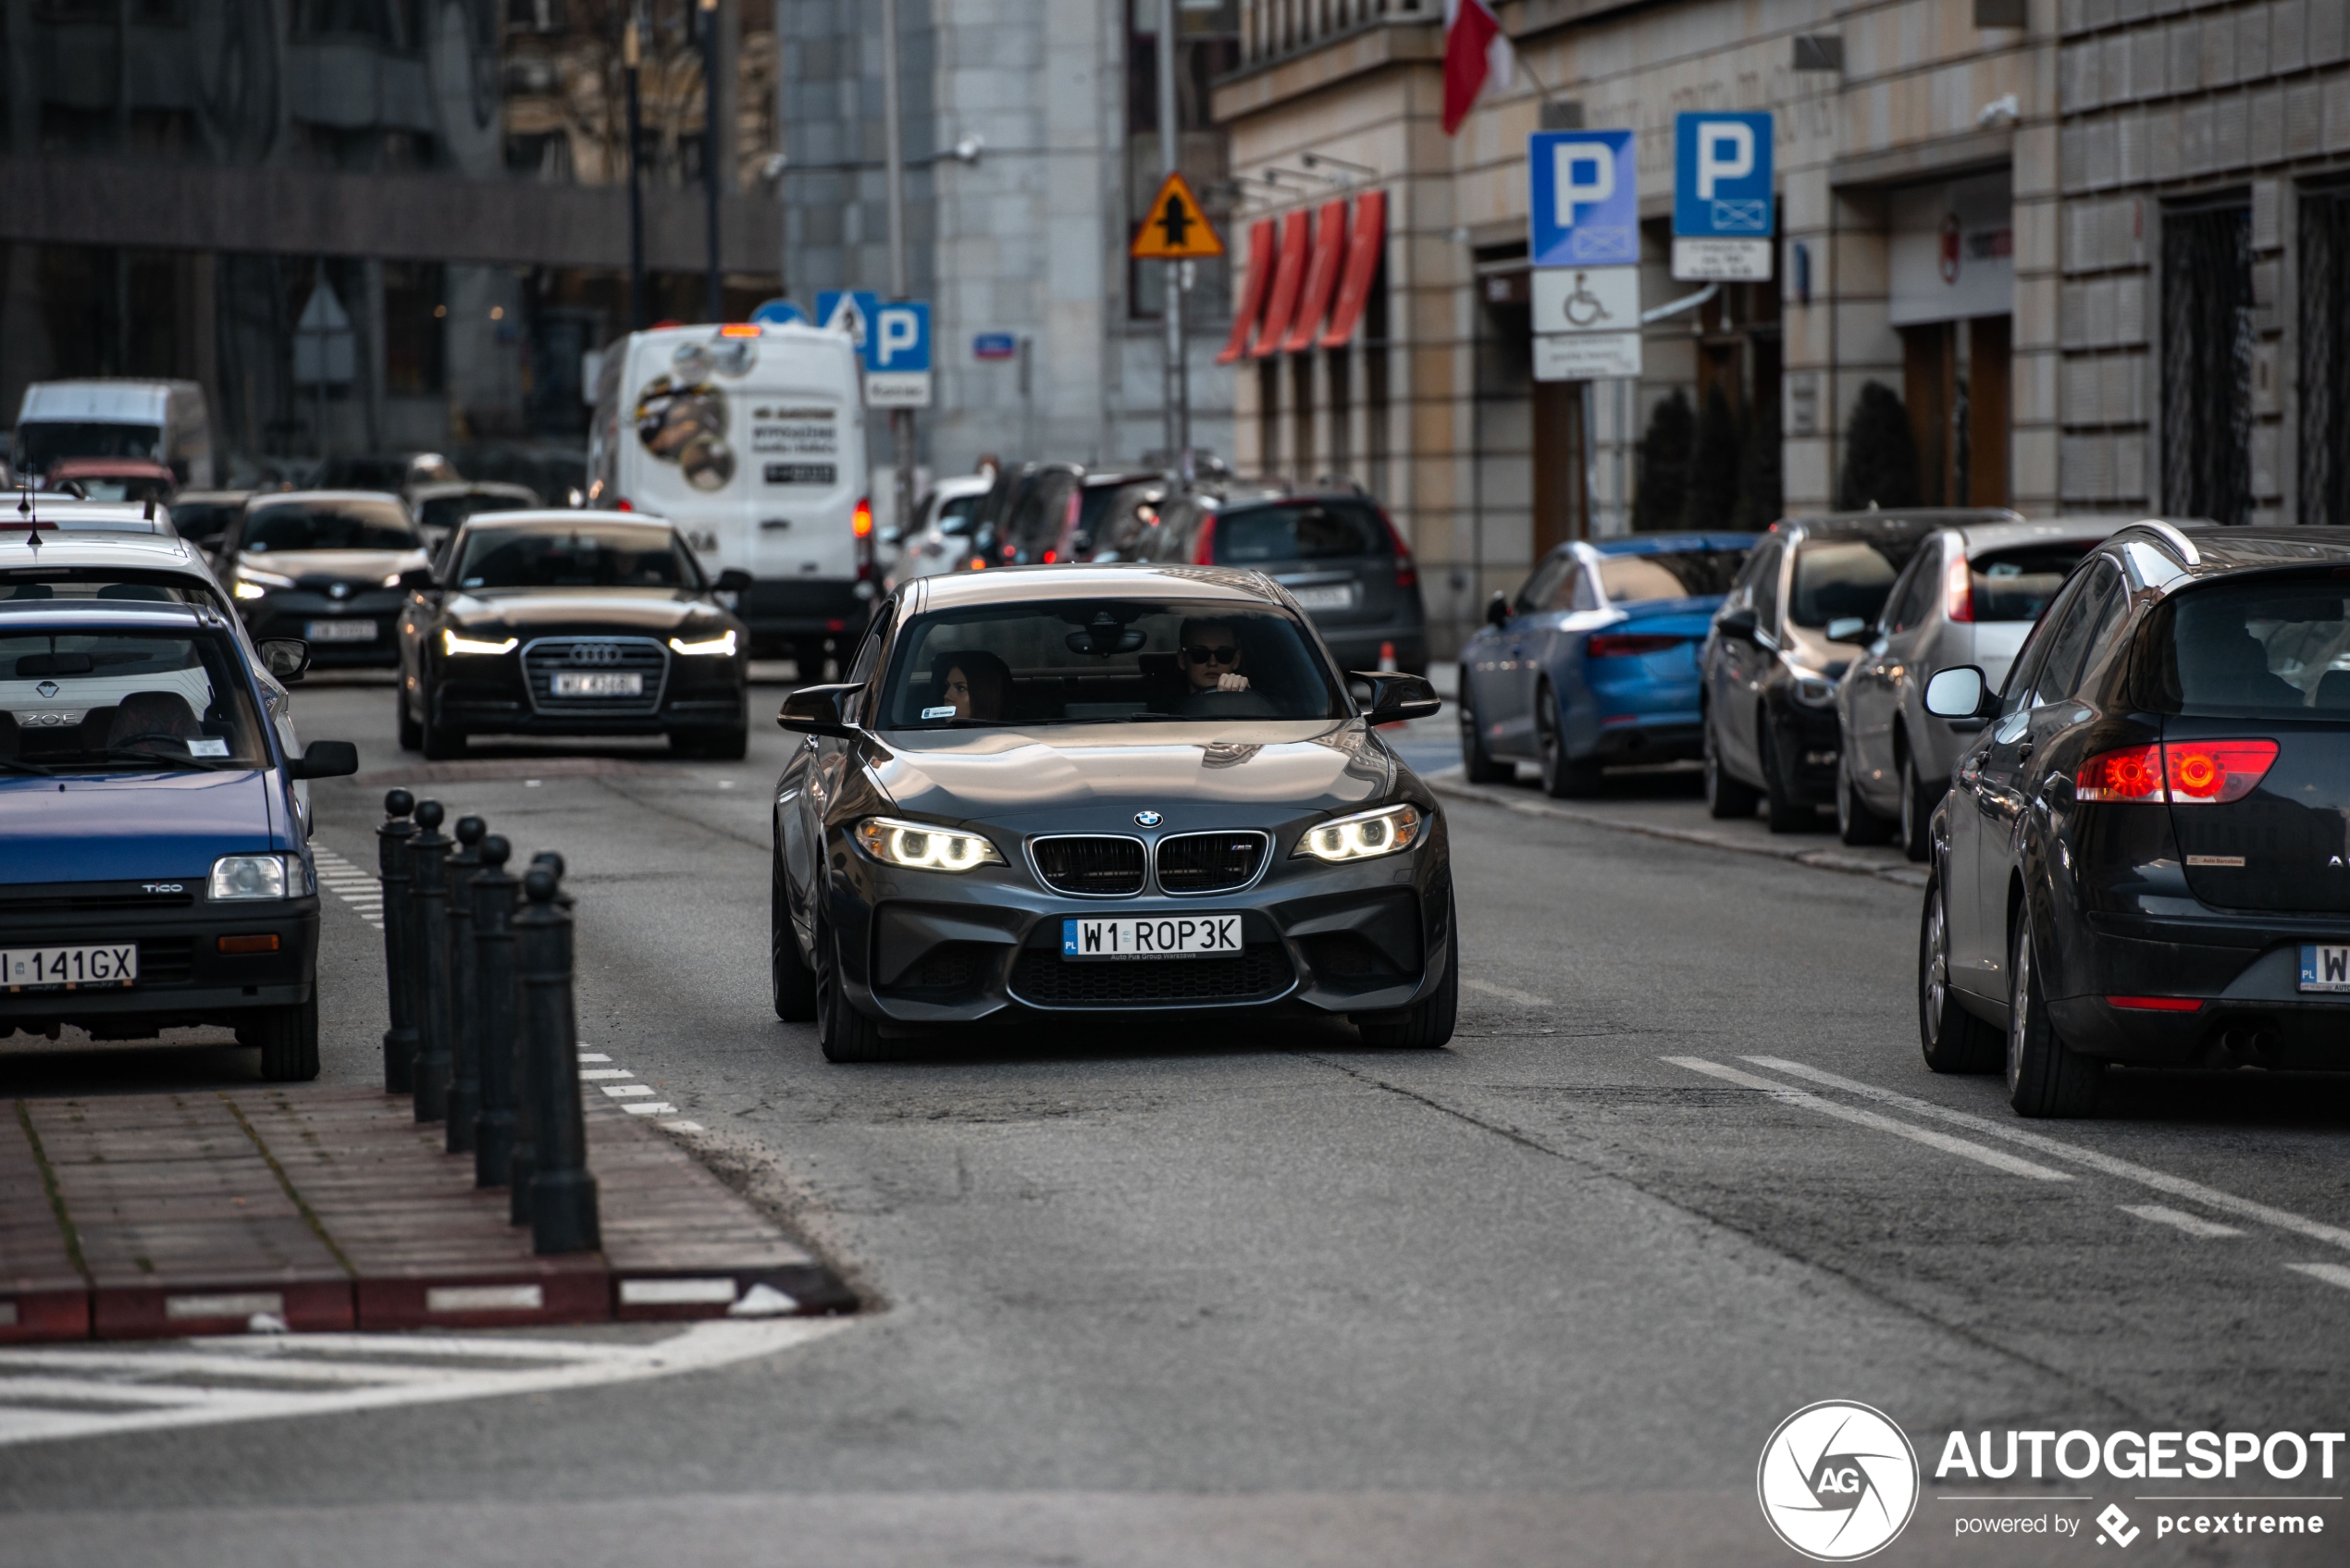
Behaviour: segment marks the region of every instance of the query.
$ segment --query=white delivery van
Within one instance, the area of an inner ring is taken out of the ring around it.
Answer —
[[[604,351],[590,435],[588,506],[654,512],[677,525],[711,574],[734,567],[748,571],[755,582],[738,597],[737,612],[751,629],[754,648],[769,656],[790,654],[813,679],[828,648],[842,655],[863,627],[872,604],[872,510],[868,496],[861,364],[848,336],[803,325],[728,324],[662,328],[632,334]]]
[[[23,392],[9,462],[17,474],[39,476],[62,460],[71,458],[138,458],[169,465],[182,488],[210,488],[216,480],[208,407],[202,386],[194,381],[94,378],[31,384]]]

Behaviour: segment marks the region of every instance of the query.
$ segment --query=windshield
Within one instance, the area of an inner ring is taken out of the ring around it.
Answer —
[[[421,548],[415,530],[399,503],[388,500],[282,503],[251,508],[238,539],[238,549],[249,552],[338,550],[407,550]]]
[[[1234,508],[1218,513],[1213,529],[1214,560],[1218,563],[1250,565],[1263,562],[1359,558],[1391,554],[1390,536],[1375,508],[1364,501],[1327,500],[1284,501]]]
[[[946,535],[963,535],[969,532],[977,511],[983,499],[983,495],[975,494],[949,498],[940,502],[934,524],[940,533]]]
[[[171,519],[176,531],[192,542],[208,545],[217,540],[230,524],[243,510],[243,502],[192,501],[183,499],[171,505]]]
[[[64,482],[79,486],[88,500],[142,503],[151,500],[167,504],[176,482],[167,476],[145,475],[79,475]]]
[[[70,458],[130,458],[163,462],[162,429],[156,425],[90,421],[37,420],[21,423],[17,429],[13,465],[22,473],[43,475],[58,462]]]
[[[1876,619],[1896,576],[1917,549],[1922,536],[1887,538],[1811,540],[1798,547],[1788,616],[1794,624],[1817,630],[1833,626],[1857,633]],[[1860,625],[1844,628],[1838,623],[1858,621]]]
[[[668,527],[605,524],[535,530],[514,527],[490,527],[471,533],[454,582],[463,589],[569,587],[644,588],[699,587],[701,579],[681,543]]]
[[[1970,559],[1972,614],[1976,622],[2033,622],[2040,616],[2090,546],[2085,542],[2035,546],[1985,552]]]
[[[268,760],[241,665],[227,634],[185,628],[105,627],[56,630],[10,627],[0,614],[0,772],[156,771],[266,766]]]
[[[427,528],[452,531],[470,517],[478,514],[536,509],[539,504],[535,498],[490,493],[481,493],[454,495],[427,499],[421,504],[421,525]]]
[[[1063,599],[970,607],[918,617],[899,633],[881,710],[883,729],[945,728],[961,724],[1027,725],[1136,721],[1329,720],[1348,710],[1324,660],[1297,617],[1274,606],[1171,599]]]
[[[1600,579],[1606,599],[1615,604],[1726,594],[1749,552],[1743,549],[1667,551],[1633,555],[1611,555],[1601,558]]]
[[[12,611],[51,609],[71,601],[191,603],[220,609],[218,597],[189,578],[145,574],[127,574],[96,569],[68,569],[60,571],[0,574],[0,615]]]
[[[2221,717],[2350,717],[2350,593],[2339,578],[2238,584],[2198,588],[2179,594],[2159,610],[2152,634],[2158,656],[2153,706],[2165,712]]]

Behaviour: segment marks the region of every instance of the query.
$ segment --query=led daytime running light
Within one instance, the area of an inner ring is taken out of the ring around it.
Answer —
[[[870,818],[859,822],[854,833],[865,853],[884,863],[913,869],[964,872],[984,864],[1003,864],[1005,859],[991,841],[983,835],[946,830],[928,824],[885,818]]]
[[[453,629],[443,628],[444,651],[449,655],[500,655],[512,651],[518,644],[518,638],[510,636],[502,641],[495,642],[461,636]]]
[[[696,641],[688,641],[674,636],[669,639],[668,647],[679,655],[733,657],[736,650],[736,635],[731,628],[718,636]]]
[[[1371,858],[1398,852],[1416,844],[1425,819],[1417,808],[1404,804],[1328,821],[1307,830],[1302,836],[1293,856],[1308,856],[1334,863]]]

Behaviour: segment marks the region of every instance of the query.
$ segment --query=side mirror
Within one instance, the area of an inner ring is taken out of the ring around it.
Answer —
[[[1751,643],[1755,640],[1758,624],[1757,613],[1750,607],[1742,607],[1727,611],[1719,616],[1714,623],[1715,630],[1724,636]]]
[[[310,665],[311,652],[308,642],[297,639],[269,639],[258,643],[257,648],[269,673],[282,684],[295,684],[302,680]]]
[[[402,590],[412,592],[427,592],[435,586],[435,578],[432,569],[427,566],[411,567],[401,574],[400,586]]]
[[[290,777],[298,780],[349,776],[357,773],[359,761],[355,745],[347,741],[321,740],[310,744],[302,757],[289,760],[287,771]]]
[[[1824,634],[1828,640],[1837,642],[1867,641],[1870,635],[1870,623],[1862,617],[1839,617],[1830,621],[1824,629]]]
[[[715,591],[738,594],[749,589],[753,585],[753,577],[748,571],[740,568],[727,568],[719,574],[714,584]]]
[[[1441,703],[1429,682],[1423,676],[1393,672],[1350,672],[1350,683],[1362,682],[1369,687],[1367,717],[1373,726],[1432,717],[1441,712]]]
[[[1943,670],[1931,677],[1924,689],[1923,702],[1927,712],[1940,718],[1958,720],[1987,717],[1995,698],[1988,688],[1985,675],[1981,668],[1970,665]]]
[[[1485,619],[1488,623],[1496,627],[1503,626],[1510,618],[1509,602],[1506,594],[1497,590],[1491,597],[1486,608]]]
[[[839,737],[853,737],[858,731],[845,721],[843,706],[847,698],[860,688],[851,683],[802,686],[787,696],[776,718],[779,727],[791,732]]]

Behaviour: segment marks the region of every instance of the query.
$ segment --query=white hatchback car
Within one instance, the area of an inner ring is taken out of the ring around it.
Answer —
[[[918,525],[898,540],[898,553],[886,571],[884,592],[893,592],[904,583],[926,575],[951,572],[963,565],[969,553],[971,527],[977,509],[995,481],[991,474],[953,476],[937,481],[917,506]]]

